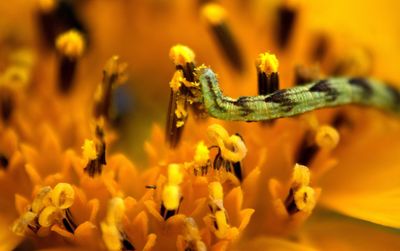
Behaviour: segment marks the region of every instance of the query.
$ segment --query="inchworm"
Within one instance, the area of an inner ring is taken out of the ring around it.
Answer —
[[[321,108],[338,106],[348,104],[355,104],[375,107],[394,112],[400,113],[400,90],[376,80],[364,78],[330,78],[291,88],[278,90],[268,95],[250,96],[244,96],[234,99],[230,97],[224,96],[219,86],[217,78],[215,74],[210,68],[200,67],[197,73],[197,77],[199,81],[204,105],[207,112],[210,116],[223,120],[240,121],[262,121],[298,115],[303,113]]]

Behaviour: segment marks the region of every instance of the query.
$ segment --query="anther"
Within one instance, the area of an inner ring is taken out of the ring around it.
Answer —
[[[28,209],[14,224],[12,230],[19,235],[24,235],[27,229],[31,230],[35,233],[42,227],[50,227],[56,224],[63,225],[65,229],[73,234],[77,226],[74,222],[69,208],[73,205],[75,194],[74,190],[70,184],[66,183],[58,183],[53,190],[50,186],[43,187],[38,191]]]
[[[172,47],[169,52],[169,56],[175,65],[177,70],[182,70],[184,78],[188,81],[193,82],[194,82],[195,57],[195,54],[189,47],[182,45],[179,44]]]
[[[188,115],[188,108],[189,100],[193,98],[193,87],[197,86],[194,82],[195,78],[194,76],[195,64],[195,54],[189,47],[182,45],[175,45],[170,49],[169,56],[176,68],[176,71],[170,83],[170,88],[171,88],[168,108],[166,128],[166,140],[171,148],[175,148],[179,144],[183,131],[185,122]]]
[[[84,158],[87,163],[84,169],[84,171],[91,177],[102,174],[103,166],[107,164],[106,159],[106,145],[104,137],[104,132],[100,121],[99,124],[96,126],[95,141],[86,139],[82,147],[83,153]]]
[[[316,199],[315,190],[309,186],[310,182],[310,173],[309,169],[305,166],[300,165],[296,164],[293,170],[291,185],[289,192],[285,200],[285,205],[287,212],[291,215],[301,211],[307,213],[311,213],[316,203]]]
[[[278,20],[277,25],[277,33],[276,37],[278,45],[281,49],[285,49],[288,45],[292,34],[297,17],[298,14],[296,9],[292,6],[291,6],[287,3],[283,3],[283,4],[279,6],[277,12],[278,10],[277,16]]]
[[[256,65],[258,82],[258,95],[266,95],[271,93],[279,89],[279,81],[278,68],[279,64],[278,60],[275,55],[265,52],[267,53],[260,53],[256,61]]]
[[[223,7],[218,4],[214,3],[208,3],[203,6],[201,11],[202,15],[206,22],[210,27],[212,31],[213,35],[224,55],[233,68],[240,72],[244,71],[244,63],[242,55],[238,45],[235,39],[227,22],[227,15],[226,11]]]
[[[181,169],[180,165],[174,164],[170,164],[168,167],[168,182],[164,187],[162,193],[162,201],[160,210],[160,214],[164,217],[165,220],[174,215],[179,211],[179,208],[183,198],[181,194],[180,185],[183,179],[183,174],[181,173]]]
[[[211,182],[209,185],[209,206],[211,213],[211,218],[213,221],[214,231],[215,235],[219,238],[225,238],[228,233],[230,226],[228,223],[225,209],[223,205],[223,190],[222,186],[220,182]]]
[[[315,193],[314,189],[309,186],[303,186],[297,190],[294,194],[294,199],[297,209],[306,213],[310,213],[313,209],[315,206],[316,202]]]
[[[67,183],[58,183],[53,189],[51,193],[51,198],[54,205],[58,208],[63,209],[67,209],[71,207],[74,201],[75,196],[75,192],[71,185]]]
[[[78,16],[76,12],[76,4],[70,1],[50,0],[38,0],[38,5],[39,9],[38,16],[39,25],[41,29],[42,35],[45,43],[48,48],[54,48],[55,41],[57,36],[66,31],[70,29],[74,29],[80,31],[88,36],[87,30],[85,26]]]
[[[241,136],[237,134],[229,136],[226,130],[222,126],[215,124],[208,127],[208,134],[211,140],[217,145],[218,151],[213,163],[213,168],[218,170],[222,167],[226,169],[224,171],[233,173],[238,180],[241,181],[243,177],[242,176],[242,166],[241,162],[247,154],[247,149]]]
[[[209,156],[210,152],[208,148],[204,143],[203,141],[202,141],[197,144],[194,159],[194,175],[198,175],[198,174],[202,175],[206,175],[208,171],[208,167],[210,166],[210,158]]]
[[[338,143],[340,138],[339,134],[336,129],[328,125],[319,126],[315,131],[307,131],[302,140],[298,151],[297,156],[296,162],[303,165],[309,165],[312,161],[316,155],[321,149],[330,150],[336,147]]]
[[[98,86],[95,93],[94,100],[95,98],[94,110],[93,110],[95,119],[98,119],[102,117],[108,121],[111,117],[111,113],[112,97],[113,91],[118,84],[123,84],[127,79],[126,71],[128,64],[121,62],[119,56],[113,56],[107,61],[103,71],[103,77],[102,81]]]
[[[70,30],[59,35],[56,40],[56,47],[60,55],[59,70],[59,88],[62,93],[66,93],[72,88],[76,70],[78,60],[82,55],[85,49],[85,39],[82,33],[76,30]]]

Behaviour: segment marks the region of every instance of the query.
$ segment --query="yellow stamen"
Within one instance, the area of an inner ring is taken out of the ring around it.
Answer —
[[[95,145],[95,143],[91,140],[86,139],[82,147],[83,153],[84,158],[87,160],[93,160],[97,158],[97,151]]]
[[[203,6],[201,12],[202,16],[205,20],[213,25],[218,25],[224,22],[225,22],[227,15],[226,11],[221,5],[214,3],[208,3]]]
[[[34,224],[34,220],[36,219],[37,215],[36,213],[31,212],[27,212],[24,214],[18,219],[13,223],[11,230],[16,234],[20,236],[24,236],[28,226]]]
[[[197,145],[194,159],[195,163],[199,166],[206,166],[209,160],[209,150],[207,146],[205,145],[203,141],[200,141]]]
[[[75,192],[73,188],[70,184],[64,183],[58,183],[54,188],[51,194],[52,201],[57,208],[62,209],[66,209],[72,206],[75,196]]]
[[[123,199],[118,197],[114,197],[109,203],[108,208],[106,219],[106,220],[108,224],[117,224],[117,225],[121,223],[125,212],[125,205]]]
[[[122,250],[121,238],[120,233],[118,229],[115,225],[102,222],[100,225],[102,233],[102,237],[104,242],[109,250],[111,251]]]
[[[188,63],[194,63],[195,58],[195,54],[194,53],[189,47],[182,45],[179,44],[174,46],[170,49],[169,56],[171,60],[172,60],[175,65],[179,65],[184,66]]]
[[[279,64],[277,57],[273,54],[267,52],[265,53],[260,53],[256,61],[256,67],[258,71],[263,72],[267,74],[276,73],[278,72],[278,68]]]
[[[125,213],[125,208],[124,199],[116,197],[109,201],[108,206],[107,214],[105,219],[100,225],[102,232],[102,236],[104,241],[106,245],[109,250],[122,250],[122,245],[121,241],[122,239],[120,226]]]
[[[83,53],[85,49],[85,40],[83,34],[76,30],[70,30],[64,33],[63,33],[57,37],[56,42],[56,48],[64,55],[70,58],[76,58],[80,57]]]
[[[309,185],[310,181],[310,171],[308,167],[303,165],[296,164],[293,170],[292,181],[292,188],[296,189],[300,187]]]
[[[57,207],[53,206],[47,206],[47,207],[43,209],[39,216],[38,220],[39,224],[43,227],[48,227],[52,225],[58,221],[62,216],[61,212]]]
[[[315,206],[316,202],[316,197],[314,189],[308,186],[302,186],[294,193],[294,197],[296,206],[299,210],[304,212],[309,213],[312,211]]]
[[[178,185],[182,182],[183,178],[183,174],[182,174],[180,165],[176,164],[170,164],[168,167],[168,184],[171,185]]]
[[[164,207],[168,210],[174,210],[178,209],[180,202],[181,195],[179,186],[175,185],[166,185],[163,190],[162,195],[162,199]]]
[[[41,188],[39,192],[36,195],[31,205],[31,211],[37,214],[45,207],[49,206],[51,203],[51,195],[52,189],[48,186]]]
[[[325,126],[320,126],[317,130],[315,137],[316,144],[320,147],[324,149],[332,149],[336,147],[339,141],[340,137],[340,136],[336,129],[328,125],[323,125]]]
[[[227,222],[225,211],[220,210],[215,213],[215,218],[216,224],[218,227],[218,229],[216,229],[216,234],[218,238],[224,238],[229,228],[229,226]]]
[[[213,200],[223,200],[223,188],[220,182],[211,182],[208,187],[209,188],[209,192],[210,196]]]
[[[208,133],[209,137],[215,141],[221,150],[222,157],[228,160],[233,162],[237,162],[241,161],[245,157],[247,153],[247,149],[243,141],[239,136],[235,135],[229,136],[226,130],[222,126],[215,124],[208,127]]]

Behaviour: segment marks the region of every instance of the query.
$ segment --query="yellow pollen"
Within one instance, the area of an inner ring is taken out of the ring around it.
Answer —
[[[211,182],[208,187],[209,187],[209,191],[210,197],[214,200],[223,200],[223,188],[220,182]]]
[[[183,178],[183,174],[182,174],[180,165],[176,164],[170,164],[168,167],[168,184],[171,185],[178,185],[182,182]]]
[[[197,145],[194,159],[195,163],[200,166],[203,166],[207,164],[209,159],[209,150],[207,146],[205,145],[203,141],[200,141]]]
[[[227,222],[225,211],[220,210],[215,213],[215,217],[216,225],[218,226],[218,230],[217,228],[216,233],[217,237],[222,238],[224,238],[229,228],[229,226]]]
[[[308,186],[302,186],[294,193],[294,197],[296,206],[299,210],[304,212],[309,213],[312,211],[315,206],[316,202],[315,193],[314,189]]]
[[[54,224],[55,223],[62,217],[61,212],[57,207],[53,206],[49,206],[45,208],[44,208],[40,214],[38,220],[39,224],[43,227],[48,227]]]
[[[224,22],[225,22],[227,15],[226,11],[221,5],[214,3],[208,3],[203,6],[201,12],[202,16],[205,20],[213,25],[218,25],[223,23]]]
[[[52,190],[51,187],[47,186],[46,187],[42,187],[36,195],[31,205],[31,211],[37,214],[45,207],[49,206],[51,203],[51,194]]]
[[[256,61],[256,66],[258,71],[266,73],[266,74],[277,73],[278,71],[279,62],[277,58],[274,54],[272,54],[266,52],[266,53],[260,53]]]
[[[97,153],[95,145],[93,141],[92,140],[88,140],[86,139],[82,147],[83,153],[84,158],[88,160],[93,160],[97,158]]]
[[[292,188],[296,188],[295,189],[300,187],[309,185],[310,181],[310,171],[308,167],[303,165],[297,164],[296,164],[293,170],[292,183]]]
[[[323,125],[325,126],[320,126],[317,130],[315,137],[316,144],[320,147],[326,149],[332,149],[336,147],[338,143],[340,138],[339,134],[336,129],[328,125]]]
[[[16,234],[19,236],[24,236],[27,229],[29,225],[33,224],[37,216],[38,215],[32,212],[27,212],[24,214],[18,219],[13,223],[11,230]]]
[[[195,54],[194,53],[189,47],[182,45],[179,44],[172,47],[169,52],[169,56],[175,65],[179,65],[184,66],[188,63],[194,63],[195,58]]]
[[[57,37],[56,42],[56,48],[64,55],[72,59],[76,59],[82,55],[85,49],[85,40],[83,36],[83,34],[76,30],[70,30],[64,33],[63,33]]]
[[[176,102],[177,107],[175,111],[175,114],[178,119],[183,119],[187,117],[187,113],[185,105],[186,101],[183,99],[178,99]]]
[[[178,70],[177,72],[176,70],[172,79],[169,84],[171,89],[174,91],[172,92],[177,92],[180,88],[182,84],[181,85],[183,78],[184,80],[183,76],[182,71]]]
[[[58,183],[54,188],[51,194],[52,201],[57,208],[62,209],[66,209],[72,206],[75,196],[75,192],[73,188],[70,184],[64,183]]]
[[[162,200],[164,205],[167,210],[175,210],[179,207],[181,194],[180,195],[180,190],[179,186],[175,185],[166,185],[163,190],[162,195]]]

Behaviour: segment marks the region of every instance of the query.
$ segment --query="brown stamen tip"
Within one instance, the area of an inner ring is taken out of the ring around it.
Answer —
[[[244,63],[242,54],[230,28],[226,21],[226,13],[225,9],[221,6],[217,4],[213,3],[208,3],[203,6],[201,11],[202,15],[206,22],[210,27],[214,37],[222,52],[225,56],[231,66],[239,72],[242,72],[244,69]]]
[[[76,70],[77,62],[75,59],[71,59],[66,57],[61,57],[59,67],[59,80],[58,78],[59,84],[59,90],[63,93],[68,93],[71,89],[73,85]]]
[[[65,213],[65,218],[63,218],[62,223],[63,221],[63,225],[67,231],[73,234],[77,227],[78,226],[74,223],[72,215],[70,211],[70,209],[67,209]]]
[[[257,74],[258,80],[258,91],[259,95],[264,95],[269,94],[278,90],[279,88],[279,81],[278,68],[279,64],[278,60],[274,54],[266,53],[260,53],[256,61],[256,67],[258,75]]]
[[[284,204],[287,211],[290,215],[292,215],[300,211],[297,207],[295,202],[294,195],[294,190],[290,188],[289,193],[285,200]]]
[[[297,153],[296,156],[295,162],[301,165],[303,165],[308,166],[318,152],[319,148],[312,139],[313,133],[309,131],[310,132],[306,132],[301,142]]]
[[[121,241],[123,248],[124,251],[126,250],[127,251],[132,251],[136,250],[134,246],[128,238],[125,232],[123,232],[121,233],[122,239],[122,241]]]
[[[179,213],[179,211],[181,204],[183,200],[183,197],[180,198],[180,199],[178,208],[175,210],[170,210],[166,209],[163,202],[161,204],[160,211],[160,215],[164,218],[165,222],[169,218]]]
[[[5,155],[1,154],[0,155],[0,168],[3,169],[7,169],[8,165],[9,165],[9,161],[7,157]]]
[[[276,37],[278,45],[281,49],[285,49],[288,45],[292,34],[297,17],[297,11],[293,7],[285,5],[281,5],[278,9],[278,13],[277,33]]]
[[[15,105],[14,93],[8,88],[1,88],[0,91],[0,115],[2,120],[6,123],[11,119]]]

